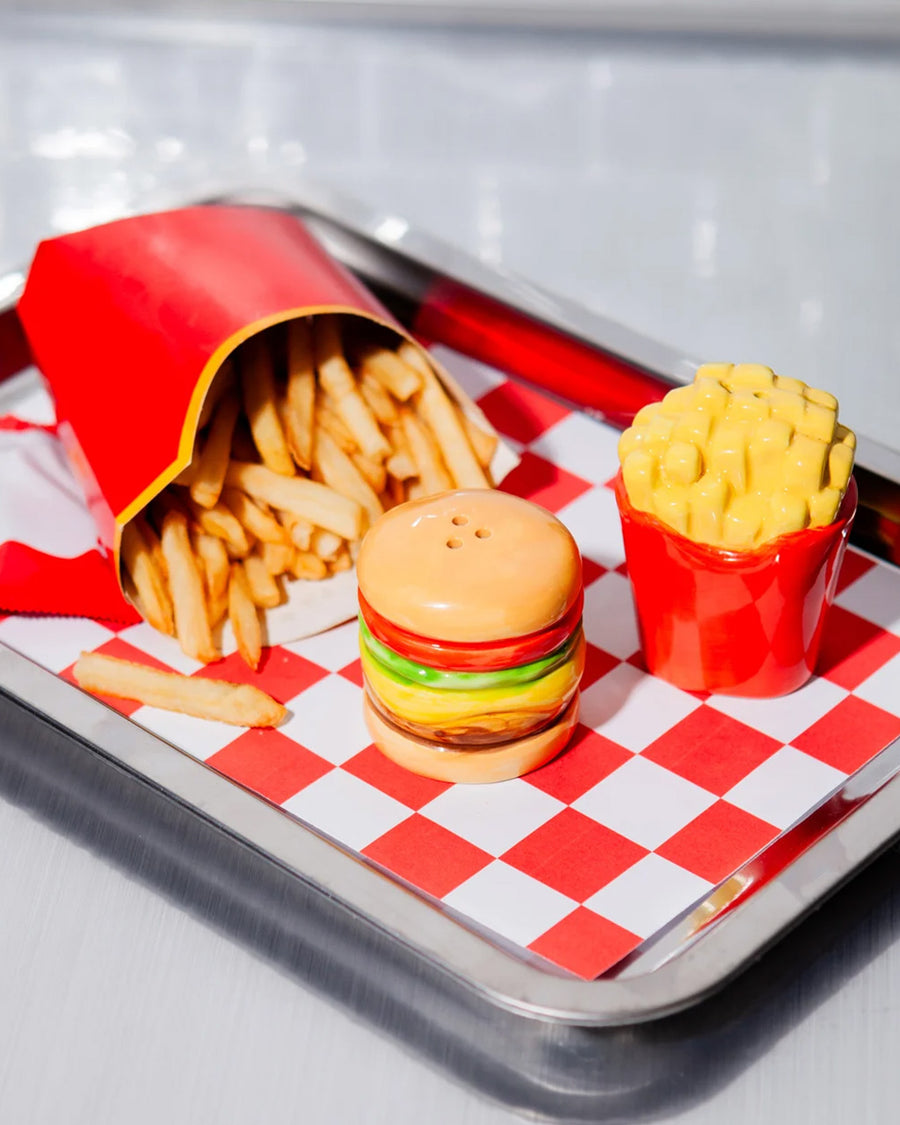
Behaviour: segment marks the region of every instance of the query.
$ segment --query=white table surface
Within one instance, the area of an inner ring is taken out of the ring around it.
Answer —
[[[758,360],[828,387],[864,388],[857,423],[875,439],[894,445],[900,406],[900,246],[900,55],[594,37],[232,23],[105,21],[102,26],[56,18],[0,23],[0,271],[25,261],[40,236],[110,218],[155,187],[218,173],[263,181],[267,170],[309,172],[661,339],[703,356]],[[9,800],[0,798],[0,1120],[18,1123],[256,1122],[491,1123],[516,1119],[311,990],[206,921],[202,903],[190,910],[140,879],[140,854],[111,858]],[[895,1122],[900,1038],[900,899],[895,890],[833,950],[812,1003],[803,1003],[805,979],[786,1000],[785,1032],[706,1100],[657,1119],[701,1124]]]

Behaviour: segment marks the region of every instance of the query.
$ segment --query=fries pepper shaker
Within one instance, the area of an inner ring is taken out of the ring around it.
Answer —
[[[813,675],[823,630],[855,512],[857,495],[852,469],[855,435],[837,422],[837,402],[831,395],[757,365],[709,364],[698,370],[693,384],[670,391],[662,402],[643,408],[619,442],[621,466],[615,488],[644,658],[649,671],[684,689],[761,697],[783,695],[798,688]]]

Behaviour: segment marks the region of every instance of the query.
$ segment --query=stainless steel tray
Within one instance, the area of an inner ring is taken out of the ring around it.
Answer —
[[[485,1012],[504,1013],[507,1043],[519,1042],[521,1054],[508,1053],[493,1069],[531,1075],[529,1082],[570,1085],[574,1105],[594,1104],[614,1074],[614,1069],[587,1083],[562,1029],[617,1028],[658,1020],[697,1003],[720,988],[900,833],[900,739],[888,747],[807,817],[777,839],[699,909],[644,944],[626,962],[601,979],[586,983],[528,962],[464,926],[421,897],[208,768],[18,654],[0,647],[0,711],[9,740],[0,739],[0,772],[78,788],[85,776],[98,777],[97,763],[114,772],[118,784],[153,810],[147,822],[176,820],[185,834],[215,838],[216,862],[197,858],[192,878],[202,872],[223,895],[240,894],[272,922],[272,900],[281,902],[281,924],[299,940],[305,927],[326,916],[334,928],[333,957],[356,942],[377,950],[377,964],[391,964],[392,972],[377,978],[401,991],[404,968],[413,965],[454,995],[455,1020],[485,1019]],[[409,228],[402,222],[312,188],[293,197],[216,190],[151,202],[147,207],[216,201],[266,203],[290,209],[302,216],[334,253],[378,290],[402,319],[435,278],[447,278],[559,333],[569,335],[665,381],[689,377],[692,361],[517,280],[507,278]],[[564,1057],[529,1058],[511,1029],[523,1018],[560,1029],[540,1043],[568,1043]],[[23,360],[15,348],[15,277],[5,283],[11,304],[0,320],[8,377]],[[897,454],[872,445],[862,452],[868,466],[890,476]],[[22,752],[28,742],[41,743],[46,757]],[[256,874],[242,882],[234,873],[252,869]],[[192,868],[190,847],[182,863]]]

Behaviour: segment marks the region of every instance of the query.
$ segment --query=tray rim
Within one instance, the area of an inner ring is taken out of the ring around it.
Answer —
[[[765,850],[738,871],[747,873],[747,891],[736,906],[707,899],[711,919],[698,934],[683,919],[641,945],[623,975],[590,981],[553,974],[492,943],[435,903],[294,818],[0,642],[0,690],[31,711],[322,892],[334,896],[356,914],[496,1004],[521,1016],[579,1026],[612,1027],[653,1020],[692,1006],[723,985],[900,833],[900,738],[887,747],[798,823],[801,829],[815,816],[822,825],[813,843],[773,874],[765,872]],[[679,354],[516,279],[512,279],[406,225],[402,236],[378,237],[387,217],[315,185],[299,197],[270,188],[241,191],[210,184],[205,190],[148,199],[146,208],[219,202],[274,205],[303,217],[316,216],[376,245],[380,254],[394,253],[461,280],[546,321],[675,381],[689,378],[694,364]],[[11,310],[18,295],[16,285],[6,284],[0,312]]]

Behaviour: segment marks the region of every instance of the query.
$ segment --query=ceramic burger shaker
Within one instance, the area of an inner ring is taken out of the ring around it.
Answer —
[[[365,683],[365,718],[375,743],[386,756],[418,774],[452,782],[492,782],[520,776],[556,756],[568,742],[577,719],[579,682],[584,668],[582,560],[571,534],[552,514],[529,502],[494,490],[444,492],[398,506],[379,519],[365,536],[358,560],[361,656]]]

